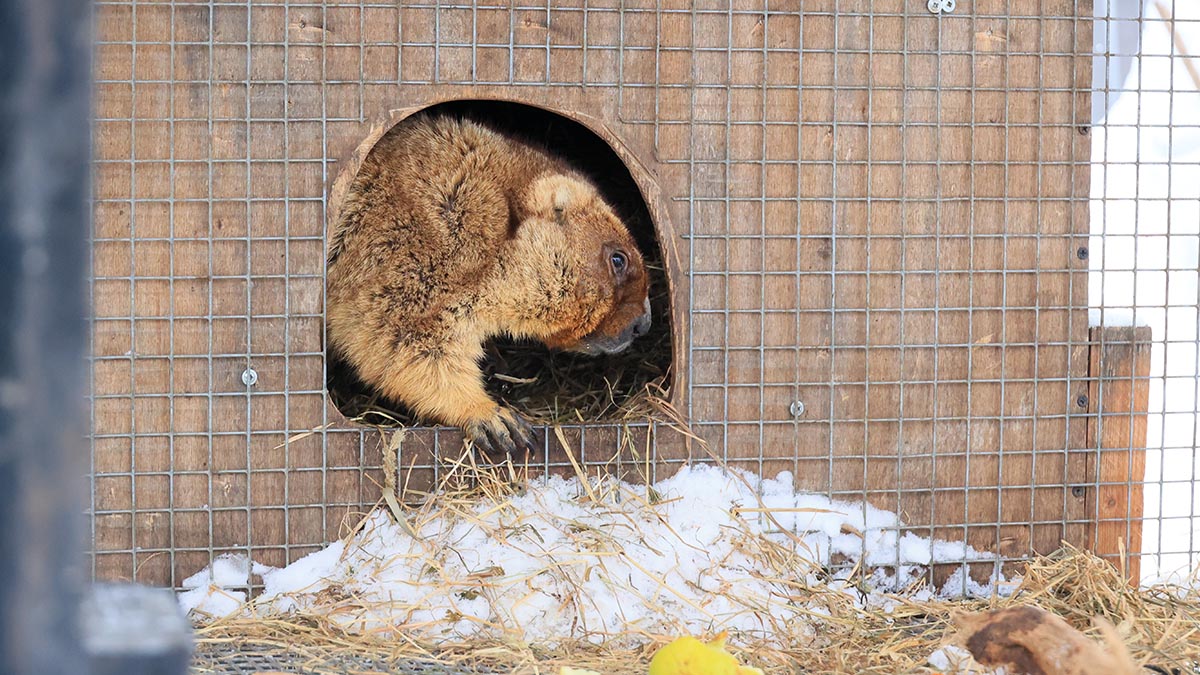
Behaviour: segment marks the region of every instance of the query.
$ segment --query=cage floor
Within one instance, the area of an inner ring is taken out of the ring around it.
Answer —
[[[421,659],[408,658],[386,661],[375,659],[332,655],[325,659],[284,653],[278,648],[239,644],[238,645],[206,646],[198,650],[192,661],[191,675],[265,675],[269,674],[324,675],[494,675],[497,671],[480,667],[471,667]]]

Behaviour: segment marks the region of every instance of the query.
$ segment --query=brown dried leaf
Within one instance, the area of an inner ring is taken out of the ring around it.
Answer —
[[[1033,606],[1021,606],[1006,609],[972,614],[956,613],[953,618],[959,629],[955,641],[967,649],[980,664],[991,667],[1005,666],[1012,672],[1028,675],[1135,675],[1138,670],[1112,625],[1100,618],[1094,622],[1106,639],[1104,646],[1090,639],[1055,615]]]

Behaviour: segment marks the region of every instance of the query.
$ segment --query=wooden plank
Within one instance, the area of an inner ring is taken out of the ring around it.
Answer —
[[[278,557],[336,537],[340,521],[304,512],[319,498],[346,510],[374,502],[375,438],[298,393],[322,388],[320,254],[319,238],[361,156],[387,127],[415,108],[450,99],[508,99],[567,113],[603,137],[630,167],[655,217],[672,285],[675,367],[671,397],[716,454],[769,474],[791,469],[799,486],[894,508],[921,533],[960,539],[1016,557],[1083,540],[1084,502],[1067,487],[1084,483],[1086,419],[1073,404],[1086,390],[1086,263],[1073,255],[1087,234],[1088,135],[1090,5],[1010,0],[977,13],[857,16],[748,1],[729,13],[658,12],[652,5],[587,13],[455,7],[192,6],[132,13],[132,2],[105,5],[99,24],[96,210],[96,350],[109,357],[95,372],[96,431],[131,439],[96,446],[105,504],[174,518],[175,545],[232,546],[249,542]],[[425,429],[406,440],[401,471],[430,484],[437,458],[458,450],[456,433]],[[104,522],[96,544],[102,569],[111,572],[146,542],[129,515]],[[324,422],[325,493],[288,505],[320,454],[281,441]],[[656,426],[654,461],[706,456],[687,437]],[[213,493],[237,522],[187,521],[165,508],[204,505]],[[594,466],[612,454],[611,429],[594,428],[577,440]],[[242,395],[247,355],[260,373],[254,401]],[[141,472],[179,471],[169,484],[128,475],[135,455]],[[144,578],[180,573],[150,560]],[[338,178],[322,204],[324,173]],[[795,399],[807,407],[800,419],[789,412]],[[672,467],[647,462],[661,479]]]
[[[1088,546],[1097,554],[1116,563],[1134,584],[1140,582],[1140,561],[1146,452],[1151,346],[1151,331],[1149,327],[1094,327],[1090,331],[1089,413],[1088,448],[1092,449],[1090,477],[1096,483],[1088,488],[1089,522]]]

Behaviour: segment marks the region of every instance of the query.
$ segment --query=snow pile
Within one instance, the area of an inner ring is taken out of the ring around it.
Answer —
[[[249,610],[265,614],[302,610],[321,612],[355,631],[404,627],[405,633],[432,639],[504,637],[533,641],[568,639],[603,640],[614,635],[698,633],[719,628],[767,637],[803,629],[807,617],[833,608],[812,606],[807,588],[826,583],[859,603],[886,602],[879,593],[907,589],[920,580],[930,563],[994,560],[964,544],[926,539],[906,531],[894,513],[795,491],[790,473],[764,480],[743,472],[700,465],[685,468],[650,488],[607,479],[538,478],[517,494],[468,502],[439,499],[411,515],[416,539],[381,510],[371,514],[357,534],[281,569],[253,567],[266,588]],[[208,570],[188,580],[197,588],[180,596],[184,606],[217,615],[221,608],[198,590],[230,578],[244,587],[251,563],[222,557]],[[992,586],[969,582],[965,571],[954,576],[943,592],[992,593]]]
[[[237,611],[246,602],[246,593],[233,589],[247,586],[252,565],[245,556],[227,555],[216,558],[209,566],[185,579],[181,585],[186,590],[178,595],[179,603],[186,612],[192,610],[213,616],[223,616]]]
[[[1007,675],[1008,671],[1005,667],[991,668],[981,666],[966,649],[953,645],[946,645],[930,654],[926,662],[940,673],[959,675]]]

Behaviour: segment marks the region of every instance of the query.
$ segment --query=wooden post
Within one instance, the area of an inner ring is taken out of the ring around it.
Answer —
[[[1087,498],[1090,525],[1089,546],[1093,552],[1117,564],[1133,584],[1140,580],[1140,559],[1141,547],[1151,343],[1151,332],[1149,327],[1094,327],[1090,329],[1089,409],[1088,448],[1094,450],[1089,466],[1089,477],[1095,482],[1089,486]]]

